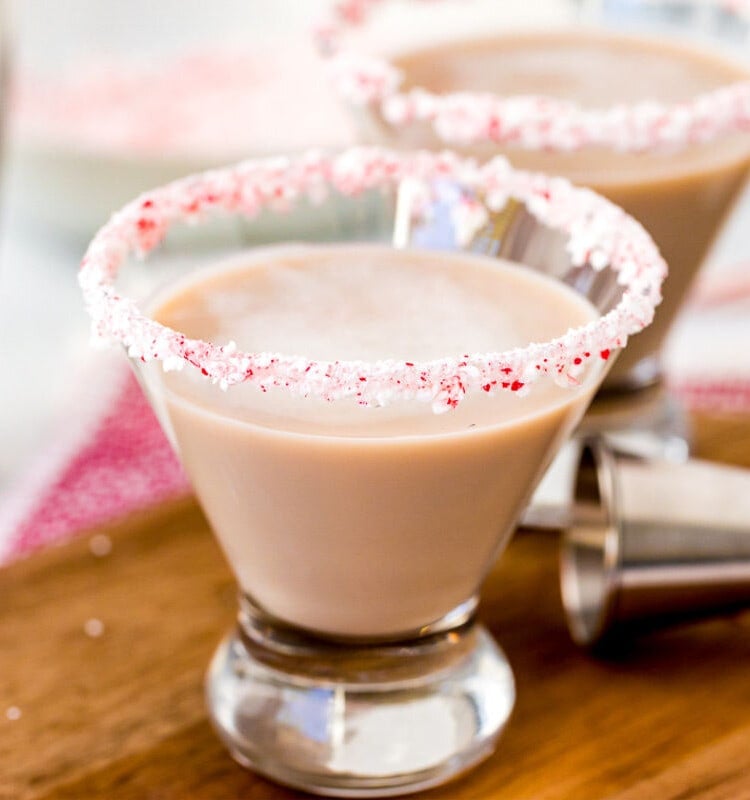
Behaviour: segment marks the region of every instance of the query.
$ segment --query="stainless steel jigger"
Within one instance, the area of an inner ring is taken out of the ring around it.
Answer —
[[[572,637],[579,644],[589,646],[612,642],[617,636],[679,620],[750,607],[750,471],[692,459],[684,464],[649,460],[618,452],[601,437],[583,441],[575,484],[572,517],[561,543],[561,583],[563,603]]]

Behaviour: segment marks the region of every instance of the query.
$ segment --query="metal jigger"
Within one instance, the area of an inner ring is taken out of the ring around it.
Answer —
[[[573,515],[561,544],[561,589],[570,632],[576,643],[587,646],[610,643],[621,635],[675,621],[750,607],[750,471],[697,460],[680,463],[648,460],[616,451],[604,438],[583,441],[575,484]]]

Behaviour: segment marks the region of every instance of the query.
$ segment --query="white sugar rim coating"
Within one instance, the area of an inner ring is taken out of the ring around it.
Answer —
[[[281,386],[299,395],[335,400],[352,397],[362,405],[381,406],[399,398],[431,402],[436,413],[457,405],[467,392],[510,390],[523,395],[540,376],[549,376],[563,386],[580,386],[585,369],[626,344],[628,337],[651,323],[667,268],[656,247],[642,226],[616,206],[591,191],[575,187],[566,180],[515,170],[501,156],[482,166],[451,153],[397,153],[378,148],[355,148],[330,156],[312,152],[299,157],[255,160],[189,177],[142,195],[115,214],[93,239],[82,262],[79,279],[96,339],[123,343],[131,357],[145,361],[160,359],[166,372],[190,365],[223,388],[248,381],[265,390]],[[316,361],[297,354],[241,353],[234,342],[221,345],[187,337],[143,314],[133,300],[119,294],[114,285],[119,270],[130,254],[145,255],[159,244],[175,221],[195,221],[212,211],[252,217],[265,208],[282,214],[304,198],[320,204],[330,192],[350,198],[370,189],[397,188],[406,179],[427,189],[432,181],[454,181],[465,193],[454,209],[453,220],[461,239],[468,241],[488,219],[490,212],[501,210],[511,198],[522,202],[538,221],[566,233],[572,265],[614,270],[624,295],[609,313],[556,339],[498,353],[452,355],[436,360]]]
[[[349,52],[341,47],[341,41],[347,30],[365,24],[374,8],[383,4],[384,0],[339,0],[327,20],[316,27],[315,34],[320,49],[329,59],[328,69],[334,88],[344,101],[353,105],[378,107],[385,121],[396,128],[427,121],[443,142],[465,145],[487,141],[518,146],[526,149],[571,152],[585,147],[604,146],[623,152],[642,152],[705,143],[729,132],[750,131],[750,80],[737,81],[679,104],[667,105],[649,101],[630,105],[621,104],[605,109],[585,109],[574,103],[539,95],[497,95],[490,93],[457,92],[437,94],[418,87],[400,92],[404,74],[386,59]],[[750,19],[750,0],[706,0],[742,18]]]

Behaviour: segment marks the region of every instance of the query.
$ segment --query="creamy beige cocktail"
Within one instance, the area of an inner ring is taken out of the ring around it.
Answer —
[[[280,388],[264,393],[247,384],[223,393],[197,375],[183,372],[168,374],[163,380],[167,413],[182,461],[243,589],[263,609],[283,621],[320,633],[361,637],[391,637],[417,631],[473,597],[494,552],[506,537],[549,457],[584,412],[596,384],[594,376],[577,389],[541,384],[526,398],[511,392],[468,396],[456,409],[437,416],[426,403],[402,401],[385,408],[360,408],[354,401],[335,403],[291,396]],[[597,317],[595,309],[572,289],[521,267],[478,257],[392,249],[376,245],[261,248],[220,267],[200,271],[161,299],[152,313],[159,321],[196,339],[236,342],[242,350],[299,353],[313,359],[426,360],[450,354],[502,351],[554,338]]]
[[[247,162],[156,190],[125,207],[93,240],[79,276],[96,333],[124,344],[174,442],[238,581],[241,595],[238,624],[215,652],[206,683],[209,712],[218,733],[238,761],[286,784],[325,794],[366,797],[413,791],[442,783],[490,754],[511,713],[515,695],[512,673],[504,655],[474,616],[480,583],[506,541],[541,472],[581,416],[616,351],[652,318],[666,267],[643,229],[616,207],[563,181],[512,171],[503,160],[481,167],[456,157],[359,149],[332,156],[311,153],[297,159]],[[291,244],[238,250],[226,261],[226,236],[198,238],[192,273],[174,280],[169,252],[153,255],[140,270],[127,263],[129,254],[151,254],[179,221],[301,207],[309,197],[334,219],[343,205],[364,194],[392,215],[393,194],[406,185],[417,191],[412,231],[454,241],[453,253],[362,243]],[[459,246],[510,200],[527,214],[516,252],[535,269],[464,253]],[[124,289],[124,271],[139,299],[150,295],[148,315]],[[455,191],[447,215],[442,189],[446,180]],[[583,257],[592,248],[595,266]]]

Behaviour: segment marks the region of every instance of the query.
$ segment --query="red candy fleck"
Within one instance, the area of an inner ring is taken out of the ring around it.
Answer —
[[[610,356],[611,352],[609,349],[605,349],[600,352],[600,357],[604,360],[608,360]]]
[[[511,391],[517,391],[524,387],[524,383],[517,380],[512,383],[510,387]]]

